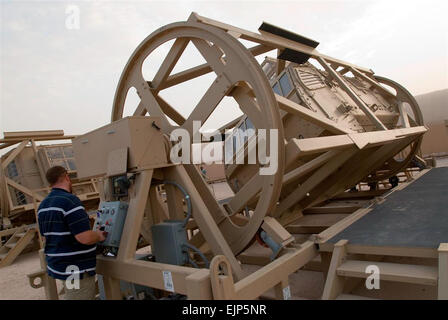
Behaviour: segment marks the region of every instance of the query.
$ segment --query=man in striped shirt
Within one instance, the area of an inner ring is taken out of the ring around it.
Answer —
[[[51,192],[40,204],[38,210],[38,222],[41,235],[45,238],[45,250],[48,274],[53,278],[63,280],[65,291],[65,300],[95,299],[95,293],[96,243],[105,240],[103,232],[91,230],[88,216],[79,198],[72,193],[72,184],[66,169],[60,166],[50,167],[46,174],[47,180],[52,188]]]

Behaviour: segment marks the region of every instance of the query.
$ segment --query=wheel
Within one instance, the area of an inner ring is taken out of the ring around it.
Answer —
[[[226,218],[216,222],[232,250],[236,254],[242,251],[252,239],[266,216],[276,203],[280,192],[283,173],[284,154],[283,129],[276,101],[271,88],[260,66],[251,53],[234,37],[220,29],[191,21],[169,24],[159,29],[150,35],[137,47],[124,68],[114,98],[111,121],[122,119],[128,91],[134,87],[141,101],[132,114],[136,116],[143,116],[147,114],[161,117],[161,131],[169,136],[175,128],[184,128],[192,135],[194,119],[204,124],[214,112],[223,98],[227,96],[234,99],[242,112],[247,114],[257,129],[276,129],[278,133],[275,148],[278,158],[278,167],[275,174],[261,176],[255,173],[251,182],[262,186],[255,209],[245,224],[233,223],[233,212],[229,212],[220,206]],[[216,77],[213,83],[207,90],[188,117],[182,116],[180,112],[158,94],[172,85],[185,82],[204,74],[207,70],[215,73]],[[208,64],[197,67],[198,72],[189,76],[169,76],[190,42]],[[149,82],[142,74],[143,63],[158,47],[174,39],[174,42],[153,79]],[[206,205],[213,197],[202,177],[198,180],[197,170],[193,164],[182,164],[199,189]],[[245,193],[241,192],[235,195],[242,206],[250,200],[245,198]]]
[[[393,176],[388,179],[390,184],[391,184],[391,188],[394,188],[398,186],[399,182],[399,178],[397,176]]]

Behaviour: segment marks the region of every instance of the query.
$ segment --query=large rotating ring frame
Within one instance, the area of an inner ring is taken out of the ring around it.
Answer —
[[[423,116],[416,100],[408,90],[398,83],[387,78],[376,75],[373,76],[378,82],[390,87],[396,91],[396,98],[398,101],[398,111],[400,114],[400,118],[404,127],[424,126]],[[394,159],[395,155],[386,161],[386,171],[367,178],[367,182],[385,180],[396,175],[398,173],[406,168],[419,150],[423,139],[423,135],[410,144],[407,148],[406,156],[398,161]],[[408,104],[413,114],[414,118],[409,115],[405,107],[404,103]]]
[[[278,129],[277,147],[275,151],[278,155],[278,169],[275,174],[262,176],[260,180],[261,190],[259,200],[248,222],[243,226],[235,224],[226,213],[221,221],[215,221],[218,225],[234,254],[241,252],[253,238],[264,219],[276,203],[280,192],[283,173],[284,153],[283,132],[276,100],[267,80],[259,65],[251,53],[231,35],[217,28],[190,21],[170,24],[159,29],[146,38],[133,53],[122,74],[115,95],[111,120],[115,121],[122,118],[127,93],[131,86],[135,88],[141,100],[133,115],[144,115],[148,112],[152,116],[161,116],[161,131],[168,135],[176,128],[184,128],[192,134],[192,122],[197,119],[203,123],[207,120],[221,100],[227,95],[235,98],[242,111],[248,115],[257,129]],[[184,119],[180,114],[157,94],[166,86],[169,74],[187,46],[191,41],[217,77],[188,118]],[[173,39],[175,41],[153,80],[149,82],[142,76],[142,66],[144,61],[156,48]],[[193,164],[183,164],[190,176],[195,176],[195,184],[206,184],[202,179],[197,179],[197,171]],[[201,196],[209,199],[213,197],[208,188],[201,186]],[[178,126],[169,123],[167,116],[176,122]],[[205,196],[203,192],[210,192]]]
[[[415,100],[409,92],[398,84],[385,78],[375,76],[372,71],[322,55],[312,48],[274,36],[268,33],[256,34],[193,14],[188,21],[171,24],[159,29],[145,39],[130,58],[122,74],[115,96],[112,114],[112,121],[122,118],[127,93],[131,86],[135,88],[141,100],[133,115],[143,115],[160,116],[162,121],[161,130],[168,135],[175,129],[181,127],[192,133],[192,121],[198,120],[204,123],[225,96],[232,96],[257,129],[278,129],[278,170],[274,176],[260,176],[252,172],[244,178],[234,197],[225,208],[218,205],[193,165],[183,165],[206,203],[210,203],[220,211],[219,218],[214,218],[234,254],[238,254],[250,243],[266,215],[278,218],[301,199],[301,204],[299,208],[303,209],[318,201],[322,201],[360,181],[377,181],[387,179],[406,167],[418,151],[424,131],[422,115]],[[282,52],[286,47],[301,59],[305,57],[316,59],[330,76],[335,79],[377,128],[378,136],[367,133],[358,133],[342,127],[336,123],[313,114],[300,105],[274,94],[262,70],[253,55],[276,49]],[[334,69],[334,65],[343,67],[374,86],[380,94],[389,96],[397,105],[397,111],[404,123],[403,130],[390,130],[360,98],[349,88],[341,75]],[[218,76],[186,120],[158,94],[162,90],[198,77],[212,71]],[[340,148],[330,136],[284,141],[283,136],[283,125],[279,115],[279,109],[296,114],[336,135],[349,135],[349,143],[344,145],[346,137],[339,136]],[[142,75],[142,63],[156,48],[171,40],[175,40],[154,78],[149,83]],[[190,41],[208,63],[174,75],[170,74]],[[284,169],[297,159],[298,152],[302,155],[320,156],[308,164],[288,173],[288,178],[283,175]],[[237,225],[231,220],[232,216],[248,208],[254,211],[246,225]],[[373,156],[357,174],[350,173],[360,165],[360,160],[375,153],[374,148],[392,142],[392,146],[381,149],[384,154]],[[325,184],[325,177],[332,175],[334,181],[339,181],[337,175],[345,171],[337,170],[337,161],[346,167],[346,183]],[[260,44],[247,50],[238,40],[240,37]],[[298,181],[302,186],[293,191],[284,187],[286,181]],[[406,148],[407,154],[400,162],[393,158]],[[404,103],[408,103],[415,118],[408,117]],[[294,218],[292,211],[290,217],[281,221],[283,225]],[[391,87],[396,91],[396,95],[385,88],[381,83]],[[304,181],[309,179],[308,192],[304,191]],[[285,144],[296,151],[285,153]],[[345,150],[343,155],[336,157],[341,147]],[[330,169],[318,169],[325,162]],[[315,142],[327,147],[315,147]],[[177,125],[173,125],[167,117],[171,118]],[[321,153],[328,150],[326,156]],[[310,151],[304,152],[304,147]]]

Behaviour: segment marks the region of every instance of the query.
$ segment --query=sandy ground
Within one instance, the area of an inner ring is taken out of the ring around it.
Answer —
[[[40,270],[40,265],[38,251],[20,255],[13,264],[4,268],[0,268],[0,300],[45,300],[44,288],[34,289],[29,284],[27,274]],[[292,299],[319,299],[322,293],[324,284],[322,273],[318,272],[301,270],[289,276]],[[248,265],[243,265],[243,270],[246,275],[254,272],[260,268],[260,266]],[[271,290],[265,294],[265,297],[274,298],[274,292]],[[61,288],[61,282],[57,281],[59,291]],[[138,252],[143,253],[148,250],[143,249]]]
[[[289,276],[289,283],[291,294],[291,300],[316,300],[321,298],[323,292],[324,282],[323,273],[319,272],[303,270],[299,270]],[[260,266],[250,265],[243,265],[243,271],[247,274],[252,273],[261,268]],[[274,289],[270,289],[270,290],[263,294],[262,296],[269,299],[275,299]]]
[[[5,267],[0,269],[0,300],[45,300],[44,288],[35,289],[30,286],[26,275],[40,269],[39,257],[37,252],[32,252],[20,256],[11,266]],[[393,283],[386,281],[381,281],[381,290],[366,290],[362,283],[354,290],[353,294],[374,298],[391,299],[436,299],[437,295],[437,291],[436,287],[400,283]],[[320,299],[323,291],[324,283],[323,273],[319,272],[304,270],[299,270],[289,276],[289,281],[292,300],[297,300]],[[243,272],[247,275],[256,271],[262,267],[253,265],[243,265]],[[267,292],[263,294],[263,298],[274,299],[275,297],[273,288]],[[62,283],[57,281],[59,291],[62,287]],[[139,250],[141,254],[148,250]]]
[[[0,299],[21,300],[25,299],[38,300],[46,299],[45,298],[44,288],[36,289],[32,288],[29,284],[27,274],[40,270],[40,264],[38,252],[36,251],[30,253],[22,254],[16,259],[12,265],[0,269]]]

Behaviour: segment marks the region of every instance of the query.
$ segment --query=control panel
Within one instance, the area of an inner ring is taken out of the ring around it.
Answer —
[[[128,208],[128,203],[121,201],[112,201],[110,202],[101,202],[97,214],[97,218],[94,226],[94,230],[100,230],[105,232],[106,238],[101,244],[101,246],[118,248],[119,246],[122,233]]]

